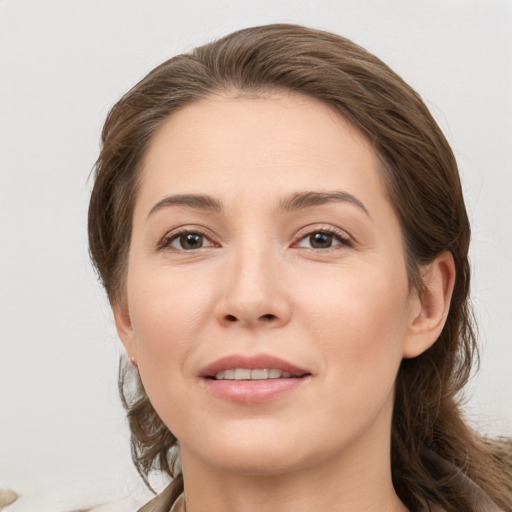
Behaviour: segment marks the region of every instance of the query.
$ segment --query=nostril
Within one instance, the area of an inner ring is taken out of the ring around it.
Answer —
[[[257,316],[257,320],[265,322],[275,321],[278,317],[276,315],[269,313],[270,314],[265,314],[258,317]],[[235,323],[243,319],[232,314],[226,314],[224,317],[225,322],[230,323]],[[252,321],[247,322],[252,324]],[[242,322],[245,323],[245,321]]]

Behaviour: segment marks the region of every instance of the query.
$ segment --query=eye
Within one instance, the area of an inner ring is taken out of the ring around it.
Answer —
[[[340,234],[324,230],[320,230],[309,234],[300,239],[297,246],[300,247],[315,249],[328,249],[340,245],[345,245],[350,246],[350,240]]]
[[[163,240],[162,247],[166,247],[178,250],[183,250],[187,251],[196,250],[207,247],[211,247],[214,245],[203,233],[188,231],[186,232],[176,233]]]

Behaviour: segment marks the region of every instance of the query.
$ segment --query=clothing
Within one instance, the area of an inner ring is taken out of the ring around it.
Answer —
[[[172,505],[172,494],[169,486],[161,493],[141,508],[138,512],[185,512],[185,499],[183,494],[179,495]],[[505,512],[492,503],[487,496],[486,497],[480,489],[481,496],[477,499],[475,511],[479,512]],[[427,512],[444,512],[444,509],[437,506],[426,503],[424,511]]]
[[[170,485],[165,488],[162,492],[137,511],[140,512],[184,512],[184,495],[180,494],[176,499],[176,486],[174,480]]]
[[[174,503],[171,505],[172,500],[169,486],[159,495],[144,506],[137,512],[185,512],[185,506],[184,493],[180,494]],[[443,509],[436,507],[427,507],[424,512],[444,512]]]
[[[177,489],[173,482],[161,493],[141,508],[138,512],[185,512],[185,502],[183,492],[175,499]],[[505,512],[492,502],[488,496],[473,482],[463,474],[459,474],[458,478],[465,491],[475,504],[474,512]],[[438,506],[425,503],[424,512],[444,512],[444,510]]]

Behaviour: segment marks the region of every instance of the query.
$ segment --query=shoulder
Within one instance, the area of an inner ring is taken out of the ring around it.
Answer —
[[[172,482],[158,495],[137,511],[139,512],[184,512],[184,500],[182,478],[178,478]],[[461,493],[467,497],[469,502],[473,503],[472,512],[506,512],[497,506],[483,491],[480,487],[462,472],[458,472],[456,477],[457,483]],[[446,512],[444,508],[433,503],[425,503],[425,512]],[[443,464],[448,464],[445,460]]]
[[[172,482],[159,494],[137,511],[140,512],[180,512],[184,511],[183,502],[184,504],[184,497],[182,491],[182,480],[179,479]]]

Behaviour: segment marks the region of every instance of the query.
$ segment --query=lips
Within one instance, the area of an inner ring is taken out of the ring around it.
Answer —
[[[259,369],[239,368],[234,369],[228,369],[217,373],[214,378],[216,380],[261,380],[281,378],[293,378],[290,373],[273,368],[269,369]]]
[[[264,354],[254,356],[232,355],[220,359],[207,366],[200,372],[200,376],[204,378],[216,379],[239,380],[251,380],[283,378],[299,378],[311,374],[305,369],[299,368],[291,363],[277,357]]]
[[[234,355],[222,358],[205,367],[200,374],[201,382],[209,392],[221,399],[233,402],[252,403],[268,402],[278,397],[293,391],[310,381],[311,372],[284,360],[270,355],[260,354],[262,355],[250,356]]]

